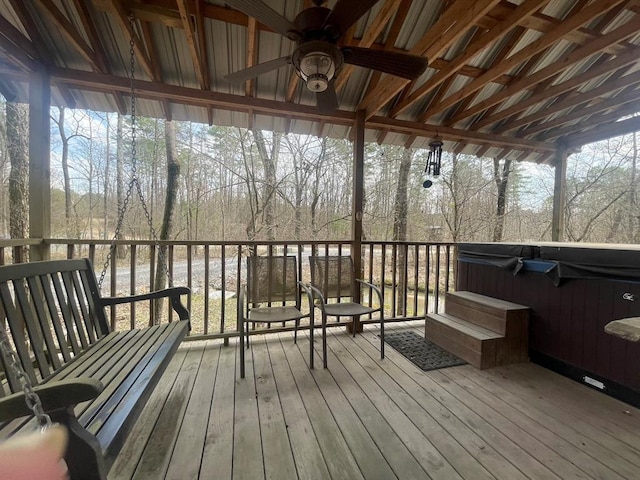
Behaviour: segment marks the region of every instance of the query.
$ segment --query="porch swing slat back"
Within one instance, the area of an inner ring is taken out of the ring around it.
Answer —
[[[189,329],[189,313],[181,302],[181,296],[189,294],[189,288],[177,287],[132,297],[104,298],[100,296],[93,267],[88,259],[77,259],[27,263],[0,267],[0,327],[6,330],[20,365],[40,396],[44,408],[54,421],[65,422],[72,416],[71,435],[69,452],[75,448],[84,453],[71,452],[67,459],[73,478],[104,478],[128,433],[177,348]],[[151,300],[164,297],[169,299],[180,320],[139,330],[110,331],[104,307],[143,300]],[[7,356],[0,352],[0,440],[18,431],[35,427],[35,421],[25,402],[21,383]],[[94,460],[84,461],[86,444],[73,436],[79,427],[79,438],[88,436],[96,454]]]

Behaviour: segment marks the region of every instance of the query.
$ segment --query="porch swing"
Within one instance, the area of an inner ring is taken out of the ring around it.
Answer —
[[[134,423],[140,414],[171,358],[189,329],[189,312],[181,301],[182,296],[191,294],[187,287],[172,287],[173,282],[139,184],[136,169],[134,63],[134,17],[130,15],[132,154],[132,174],[113,238],[99,281],[89,259],[59,260],[0,266],[0,364],[4,378],[0,377],[0,439],[39,429],[45,432],[58,423],[66,431],[68,442],[64,458],[71,480],[104,480]],[[116,243],[134,187],[141,201],[162,264],[169,282],[169,288],[151,293],[115,298],[101,298],[100,289],[116,247]],[[124,331],[111,331],[104,308],[121,304],[155,300],[167,297],[179,320],[138,330]]]

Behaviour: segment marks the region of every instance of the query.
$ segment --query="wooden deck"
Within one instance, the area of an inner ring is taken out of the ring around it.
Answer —
[[[247,360],[247,379],[239,380],[235,343],[226,348],[218,341],[184,342],[125,445],[110,474],[110,479],[264,479],[462,479],[637,479],[640,475],[640,411],[530,363],[480,371],[468,365],[424,373],[389,346],[385,360],[379,360],[377,329],[372,328],[354,338],[337,328],[329,331],[329,369],[323,371],[319,355],[314,372],[307,369],[308,338],[304,334],[295,346],[291,333],[252,338],[253,363]],[[423,324],[419,323],[391,328],[414,328],[421,333]]]

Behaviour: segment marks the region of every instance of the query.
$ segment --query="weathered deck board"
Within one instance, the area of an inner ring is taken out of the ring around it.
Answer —
[[[386,349],[386,360],[379,360],[379,342],[375,326],[354,338],[340,329],[331,329],[328,340],[330,360],[329,369],[308,371],[308,336],[300,333],[297,345],[287,332],[253,339],[247,361],[247,378],[240,381],[234,340],[228,348],[216,341],[183,343],[113,467],[109,478],[232,479],[325,479],[329,478],[402,479],[541,479],[578,478],[635,479],[640,468],[640,411],[530,363],[479,371],[468,365],[424,373],[391,348]],[[422,324],[389,326],[421,330]],[[317,338],[316,353],[322,348]]]

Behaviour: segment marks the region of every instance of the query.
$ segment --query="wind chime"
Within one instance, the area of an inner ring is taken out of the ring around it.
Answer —
[[[438,137],[437,137],[429,143],[429,147],[430,147],[425,167],[423,185],[424,188],[430,188],[433,184],[432,178],[434,179],[440,175],[443,141]]]

